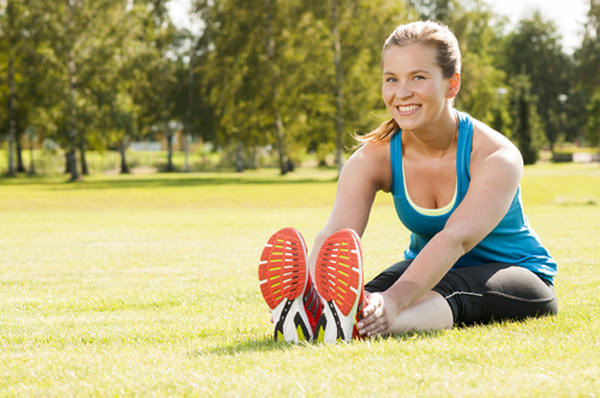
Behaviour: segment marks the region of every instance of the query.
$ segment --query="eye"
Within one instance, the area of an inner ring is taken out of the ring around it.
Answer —
[[[425,76],[421,75],[415,75],[413,78],[413,80],[424,80],[426,79]]]
[[[385,77],[385,82],[392,83],[397,81],[398,80],[394,77],[387,77],[386,79]]]

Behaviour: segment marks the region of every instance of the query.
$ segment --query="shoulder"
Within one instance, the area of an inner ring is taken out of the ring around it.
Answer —
[[[473,140],[471,158],[471,174],[477,174],[478,169],[486,169],[497,168],[504,174],[511,174],[520,179],[523,169],[523,161],[521,153],[515,145],[505,136],[484,123],[473,118]]]
[[[377,189],[381,189],[387,192],[391,189],[392,176],[390,154],[390,139],[388,138],[383,141],[375,143],[366,143],[361,145],[351,156],[344,166],[340,178],[355,178],[359,177],[375,185]]]

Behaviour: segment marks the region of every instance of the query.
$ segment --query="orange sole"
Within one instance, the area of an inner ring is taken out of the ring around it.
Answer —
[[[292,228],[283,228],[271,236],[261,255],[258,274],[261,292],[268,306],[273,309],[285,299],[290,301],[302,296],[307,282],[306,251],[306,246],[304,240],[298,231]]]

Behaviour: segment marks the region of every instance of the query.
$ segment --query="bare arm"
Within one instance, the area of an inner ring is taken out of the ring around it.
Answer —
[[[314,281],[314,271],[318,252],[322,244],[327,237],[343,228],[353,228],[361,237],[365,229],[376,192],[381,188],[388,185],[386,180],[389,166],[389,146],[382,144],[367,144],[356,151],[346,163],[339,177],[335,202],[329,218],[325,226],[316,237],[309,258],[309,267],[311,275]]]

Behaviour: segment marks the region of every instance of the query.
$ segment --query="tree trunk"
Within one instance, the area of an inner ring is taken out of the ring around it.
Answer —
[[[185,159],[184,172],[188,173],[191,171],[190,162],[190,154],[191,134],[187,133],[184,138],[185,141],[184,144]]]
[[[273,9],[273,3],[269,0],[264,0],[264,4],[266,11],[266,29],[267,33],[266,42],[268,60],[272,70],[270,71],[272,92],[272,98],[274,114],[274,124],[276,135],[277,146],[279,154],[280,175],[284,175],[289,171],[288,164],[289,163],[285,143],[285,136],[283,123],[279,107],[279,103],[278,78],[272,65],[275,63],[275,42],[272,31]]]
[[[287,154],[286,155],[285,139],[282,120],[278,107],[275,110],[275,121],[276,135],[279,155],[280,173],[282,175],[286,174],[289,170],[288,166],[289,162]],[[274,99],[277,99],[278,95],[277,91],[275,88]]]
[[[184,172],[188,173],[191,171],[190,162],[190,147],[192,136],[193,117],[194,95],[194,88],[193,90],[194,82],[193,55],[190,50],[190,55],[188,77],[188,85],[189,89],[188,94],[188,99],[186,119],[185,128],[186,134],[184,146],[185,154],[185,163]]]
[[[337,0],[332,0],[331,16],[332,22],[332,31],[334,51],[334,61],[336,76],[335,109],[336,107],[336,151],[335,160],[338,171],[340,174],[343,164],[343,160],[342,156],[343,152],[343,132],[344,128],[343,123],[343,79],[342,58],[340,38],[338,26]]]
[[[75,64],[70,53],[69,68],[69,84],[68,119],[69,117],[68,126],[69,148],[68,162],[69,162],[70,181],[77,181],[80,177],[78,170],[76,158],[77,142],[77,135],[75,129],[75,106],[74,101],[75,79]]]
[[[122,141],[119,149],[121,160],[121,168],[120,173],[122,174],[126,174],[130,173],[130,169],[129,168],[126,159],[126,152],[128,141],[127,137],[124,137]]]
[[[81,171],[82,175],[89,175],[89,172],[86,157],[87,146],[86,143],[85,133],[82,133],[79,142],[80,163],[81,167]]]
[[[167,136],[167,162],[166,171],[168,172],[172,172],[174,171],[174,167],[172,162],[173,148],[173,133],[168,133]]]
[[[80,179],[78,171],[76,158],[77,142],[77,135],[75,129],[75,90],[76,68],[73,52],[73,48],[71,48],[68,53],[68,58],[67,62],[68,68],[68,134],[69,142],[68,163],[68,167],[70,174],[70,181],[76,181]],[[67,0],[68,19],[67,24],[67,31],[70,31],[70,27],[72,23],[72,9],[71,0]]]
[[[9,152],[8,163],[8,175],[15,175],[14,160],[14,145],[16,137],[16,127],[15,102],[16,92],[14,74],[14,57],[12,48],[9,49],[8,72],[9,93],[8,104],[8,147]]]
[[[26,172],[26,170],[24,166],[22,152],[23,152],[23,148],[21,143],[22,133],[21,134],[17,133],[16,136],[15,142],[16,146],[16,156],[17,162],[16,171],[20,173],[22,173]]]
[[[241,141],[241,139],[239,139],[238,144],[236,150],[235,159],[236,157],[236,172],[240,173],[244,171],[243,150],[243,145]]]
[[[30,165],[28,173],[31,175],[35,175],[36,174],[34,162],[34,140],[32,136],[30,139]]]

